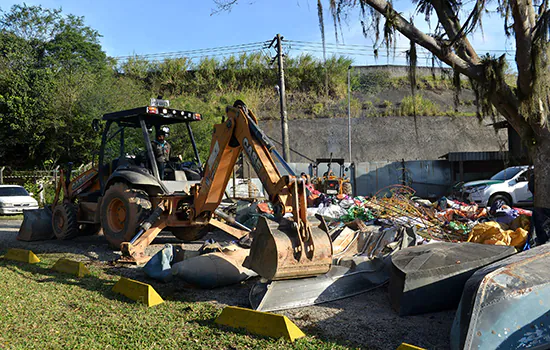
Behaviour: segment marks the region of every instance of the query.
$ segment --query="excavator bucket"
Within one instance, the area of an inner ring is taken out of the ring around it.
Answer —
[[[52,211],[48,208],[42,208],[44,209],[30,210],[23,210],[24,219],[16,239],[23,241],[36,241],[53,239],[55,237],[52,228]]]
[[[262,277],[269,280],[278,280],[299,278],[315,276],[328,272],[332,262],[332,246],[329,234],[313,223],[311,232],[313,245],[309,255],[304,249],[293,222],[285,219],[279,223],[260,216],[251,246],[250,254],[242,265],[253,270]]]

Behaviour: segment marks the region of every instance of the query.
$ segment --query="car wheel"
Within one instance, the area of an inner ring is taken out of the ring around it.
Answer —
[[[77,210],[76,206],[70,203],[63,203],[56,206],[55,207],[52,213],[52,228],[56,238],[62,240],[71,239],[77,236],[79,232],[78,228],[77,215]]]
[[[136,233],[139,226],[150,214],[152,206],[148,194],[144,191],[130,188],[125,183],[116,183],[108,188],[101,202],[100,215],[100,220],[104,235],[112,248],[120,250],[121,243],[130,241]]]
[[[498,206],[496,207],[500,207],[503,205],[511,206],[512,204],[510,200],[507,196],[503,195],[495,195],[491,197],[489,201],[489,207],[493,207],[493,205],[497,204]]]

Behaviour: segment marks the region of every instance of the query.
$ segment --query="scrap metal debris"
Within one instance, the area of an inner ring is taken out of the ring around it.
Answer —
[[[531,212],[526,210],[504,206],[488,210],[475,204],[468,204],[455,200],[451,200],[444,197],[433,203],[427,200],[416,197],[415,192],[412,188],[400,185],[394,185],[383,189],[369,199],[361,196],[353,198],[345,197],[341,200],[334,198],[321,200],[318,207],[309,209],[310,214],[317,213],[337,222],[348,222],[358,219],[370,224],[383,222],[388,225],[411,227],[416,228],[416,234],[426,241],[462,242],[469,241],[487,244],[502,244],[511,245],[521,248],[526,241]],[[487,222],[499,223],[502,234],[494,234],[481,239],[479,233]],[[515,225],[509,226],[513,220]],[[354,204],[349,205],[351,199]],[[501,237],[505,235],[511,239]]]

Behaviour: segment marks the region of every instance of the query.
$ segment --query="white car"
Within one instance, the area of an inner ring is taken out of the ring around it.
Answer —
[[[0,215],[22,214],[24,210],[39,209],[38,203],[22,186],[12,185],[0,185]]]
[[[470,202],[474,202],[481,206],[492,206],[497,200],[501,204],[505,204],[509,206],[527,206],[533,204],[533,195],[528,188],[528,182],[533,170],[533,166],[514,166],[503,170],[492,177],[488,180],[482,180],[465,183],[463,188],[464,194]]]

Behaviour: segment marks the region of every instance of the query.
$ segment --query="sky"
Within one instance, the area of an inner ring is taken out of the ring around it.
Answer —
[[[306,51],[322,58],[320,33],[315,0],[242,0],[229,12],[212,14],[215,5],[213,0],[158,0],[154,1],[134,0],[25,0],[26,5],[40,5],[50,8],[62,8],[63,12],[85,17],[86,24],[95,29],[102,35],[101,42],[104,52],[113,57],[150,54],[232,46],[238,49],[240,44],[269,41],[279,32],[289,42],[285,49],[292,57]],[[384,52],[376,61],[372,52],[372,41],[363,36],[357,9],[342,25],[340,44],[361,46],[342,49],[335,46],[334,26],[325,0],[325,26],[327,42],[332,44],[330,54],[338,52],[351,57],[356,65],[385,64],[406,64],[404,52],[409,43],[402,37],[397,40],[397,54],[386,58]],[[502,22],[496,15],[485,18],[483,34],[478,33],[471,39],[479,54],[489,50],[509,50],[508,59],[513,60],[513,40],[506,39],[503,33]],[[394,6],[409,19],[415,8],[410,1],[398,0]],[[0,9],[5,10],[21,1],[0,0]],[[421,14],[415,22],[422,30],[431,31]],[[419,65],[431,65],[428,61],[419,59]],[[292,43],[292,41],[314,42],[315,44]],[[274,51],[264,53],[272,55]]]

